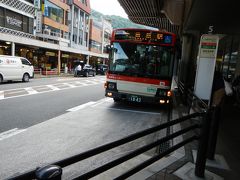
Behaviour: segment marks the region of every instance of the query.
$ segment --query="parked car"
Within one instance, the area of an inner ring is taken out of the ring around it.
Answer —
[[[105,75],[108,69],[108,65],[104,64],[98,64],[96,72],[97,72],[97,74]]]
[[[26,58],[22,57],[12,56],[0,55],[0,83],[2,83],[4,81],[17,80],[21,80],[24,82],[28,82],[29,80],[29,79],[34,77],[34,70],[33,66]]]
[[[95,76],[96,75],[96,71],[91,65],[87,64],[85,64],[81,69],[80,71],[80,69],[76,71],[76,76],[81,76],[81,75],[86,77],[90,76],[88,75]]]

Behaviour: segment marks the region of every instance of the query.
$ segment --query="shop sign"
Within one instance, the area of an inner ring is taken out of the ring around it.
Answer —
[[[39,10],[40,10],[40,0],[34,0],[34,7]]]
[[[22,22],[21,20],[17,19],[14,17],[6,16],[6,20],[9,25],[16,26],[20,28],[21,28]]]
[[[40,32],[38,33],[42,32],[42,12],[40,11],[39,10],[36,14],[36,32]]]
[[[67,58],[69,58],[69,55],[67,54],[62,54],[62,57]]]
[[[48,52],[48,50],[45,54],[48,56],[54,56],[57,55],[53,52]]]

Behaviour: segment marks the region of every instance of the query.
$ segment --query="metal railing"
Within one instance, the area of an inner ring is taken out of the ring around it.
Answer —
[[[1,3],[5,5],[20,11],[31,15],[32,16],[34,16],[34,5],[25,1],[21,0],[0,0],[0,4]]]
[[[5,27],[1,27],[0,25],[0,33],[2,33],[15,36],[22,37],[26,38],[35,39],[35,36],[32,34],[26,33],[19,31],[11,29]]]
[[[208,139],[210,123],[210,110],[202,113],[194,113],[165,123],[133,134],[116,141],[103,145],[71,157],[55,162],[54,162],[49,165],[42,168],[34,169],[21,175],[10,178],[19,180],[22,179],[43,179],[47,177],[50,179],[61,179],[62,172],[62,168],[99,154],[105,152],[114,148],[133,141],[140,138],[164,129],[179,123],[189,121],[193,118],[198,117],[202,118],[202,124],[192,124],[185,128],[173,133],[168,135],[149,144],[141,147],[119,158],[105,164],[75,178],[73,179],[88,179],[98,175],[124,162],[149,150],[155,147],[167,142],[172,139],[196,129],[200,129],[201,132],[200,135],[192,135],[179,143],[174,145],[170,147],[164,151],[154,156],[140,164],[117,177],[114,179],[124,179],[131,176],[136,173],[140,171],[144,168],[159,160],[163,157],[183,146],[195,140],[199,140],[198,152],[195,171],[195,175],[199,177],[204,177],[204,172],[205,168]]]

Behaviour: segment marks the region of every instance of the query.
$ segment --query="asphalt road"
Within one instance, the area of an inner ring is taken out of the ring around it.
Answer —
[[[0,100],[0,133],[11,129],[16,128],[24,129],[31,126],[42,122],[65,113],[67,109],[86,103],[90,101],[96,101],[104,97],[104,90],[103,86],[104,78],[103,76],[84,78],[57,78],[35,79],[32,80],[28,83],[17,82],[13,83],[5,83],[0,85],[0,91],[10,91],[11,88],[18,92],[13,98]],[[78,87],[72,88],[65,87],[58,91],[47,91],[43,93],[38,93],[31,95],[22,97],[22,88],[56,84],[76,82],[83,82],[86,80],[90,81],[93,79],[102,79],[97,84],[92,84],[88,82],[85,86]]]

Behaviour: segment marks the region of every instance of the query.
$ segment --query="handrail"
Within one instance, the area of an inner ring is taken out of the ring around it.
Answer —
[[[170,135],[160,139],[150,144],[144,146],[136,150],[131,152],[126,155],[115,160],[91,171],[85,174],[80,176],[77,178],[75,179],[84,179],[93,177],[103,172],[128,160],[149,150],[167,141],[172,139],[189,131],[200,127],[196,124],[188,127],[182,130],[176,132]]]
[[[198,112],[170,121],[165,123],[133,134],[121,139],[95,148],[71,157],[58,161],[54,163],[50,163],[59,166],[62,168],[80,161],[96,155],[114,148],[132,141],[153,133],[155,132],[185,121],[195,117],[203,116],[206,113],[198,113]],[[197,128],[201,127],[198,125],[193,125],[165,137],[159,140],[148,145],[144,146],[139,149],[136,150],[129,154],[104,165],[101,167],[89,172],[84,175],[80,176],[81,178],[85,179],[84,176],[88,177],[92,177],[123,162],[127,160],[148,150],[167,141],[196,128]],[[37,178],[35,174],[36,170],[35,169],[16,177],[10,178],[13,179],[32,179]],[[189,142],[198,138],[195,137],[178,144],[172,147],[165,152],[164,150],[163,154],[164,154],[169,151],[171,151],[178,147],[180,147]],[[158,158],[163,156],[157,156]]]

